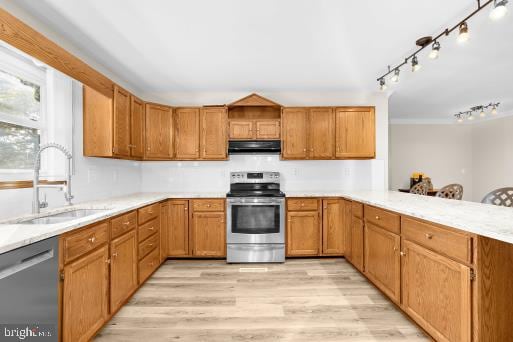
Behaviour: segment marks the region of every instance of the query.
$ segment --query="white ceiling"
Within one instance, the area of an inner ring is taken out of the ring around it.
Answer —
[[[80,1],[58,0],[19,0],[15,2],[32,13],[136,89],[155,98],[165,99],[165,94],[176,92],[260,91],[265,92],[293,91],[310,92],[339,91],[344,92],[377,91],[376,77],[385,71],[387,64],[396,64],[414,49],[414,42],[419,36],[435,34],[460,19],[476,6],[475,0],[392,0],[252,0],[144,0],[96,0]],[[486,11],[469,22],[471,39],[466,46],[457,46],[454,35],[442,40],[441,58],[431,62],[424,56],[419,56],[424,69],[412,76],[409,67],[404,68],[402,82],[393,89],[390,101],[390,113],[393,118],[420,118],[437,119],[450,117],[453,113],[483,102],[500,101],[504,103],[502,110],[513,110],[513,14],[498,22],[491,22]]]

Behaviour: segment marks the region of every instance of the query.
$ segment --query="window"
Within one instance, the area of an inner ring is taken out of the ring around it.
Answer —
[[[45,120],[47,71],[43,66],[38,66],[30,59],[0,46],[0,171],[5,172],[11,172],[15,173],[21,170],[31,170],[33,167],[35,154],[42,143],[44,143],[47,125]]]

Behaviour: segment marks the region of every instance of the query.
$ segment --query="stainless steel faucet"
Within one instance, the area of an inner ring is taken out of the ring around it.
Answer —
[[[61,145],[54,143],[47,143],[49,144],[42,145],[36,154],[34,165],[33,190],[33,198],[32,213],[36,214],[40,213],[40,209],[49,206],[45,201],[40,203],[39,196],[39,188],[57,188],[61,190],[65,191],[64,196],[66,200],[68,205],[72,205],[72,200],[74,197],[71,193],[71,165],[72,155],[66,148]],[[67,159],[66,172],[66,184],[58,185],[43,184],[39,184],[39,173],[41,165],[41,153],[48,148],[54,148],[60,151],[64,154]]]

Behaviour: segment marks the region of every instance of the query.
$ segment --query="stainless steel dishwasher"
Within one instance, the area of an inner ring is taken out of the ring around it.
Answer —
[[[58,236],[34,243],[0,255],[0,341],[19,341],[19,337],[14,336],[17,334],[21,336],[25,334],[29,337],[37,337],[37,339],[25,338],[25,340],[50,341],[57,341],[58,299]]]

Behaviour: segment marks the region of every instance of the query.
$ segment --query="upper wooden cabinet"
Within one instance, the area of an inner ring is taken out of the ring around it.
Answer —
[[[145,105],[143,101],[135,96],[131,96],[131,105],[130,128],[131,133],[130,136],[130,156],[136,158],[144,158],[144,140],[145,134],[144,130],[145,112]]]
[[[172,109],[169,107],[148,103],[146,104],[145,121],[145,142],[146,146],[145,153],[145,159],[171,159],[173,156],[173,130]]]
[[[175,134],[176,138],[175,143],[176,155],[176,159],[183,160],[190,160],[199,159],[200,155],[200,108],[175,108]]]
[[[282,112],[282,157],[285,159],[306,159],[308,155],[307,146],[308,148],[308,141],[307,137],[308,131],[308,109],[304,108],[284,108]]]
[[[274,119],[262,119],[258,120],[242,119],[229,120],[229,138],[232,140],[276,140],[280,139],[280,120]]]
[[[309,132],[308,137],[309,153],[308,155],[310,159],[333,159],[335,156],[335,118],[333,109],[321,107],[322,108],[309,108]]]
[[[375,142],[375,112],[374,107],[346,107],[342,108],[336,108],[336,158],[374,158],[376,149]]]
[[[249,140],[253,139],[254,135],[254,120],[249,120],[240,119],[238,120],[229,120],[229,139],[234,140]]]
[[[130,114],[130,94],[125,90],[117,86],[114,86],[114,107],[113,114],[114,112],[113,121],[113,151],[114,155],[122,157],[130,157]]]
[[[97,157],[113,157],[113,96],[107,96],[89,87],[84,85],[83,90],[83,152],[84,156]]]
[[[200,136],[200,155],[201,159],[216,160],[216,159],[221,160],[227,159],[227,111],[225,107],[209,107],[201,109],[200,114],[201,133]]]

